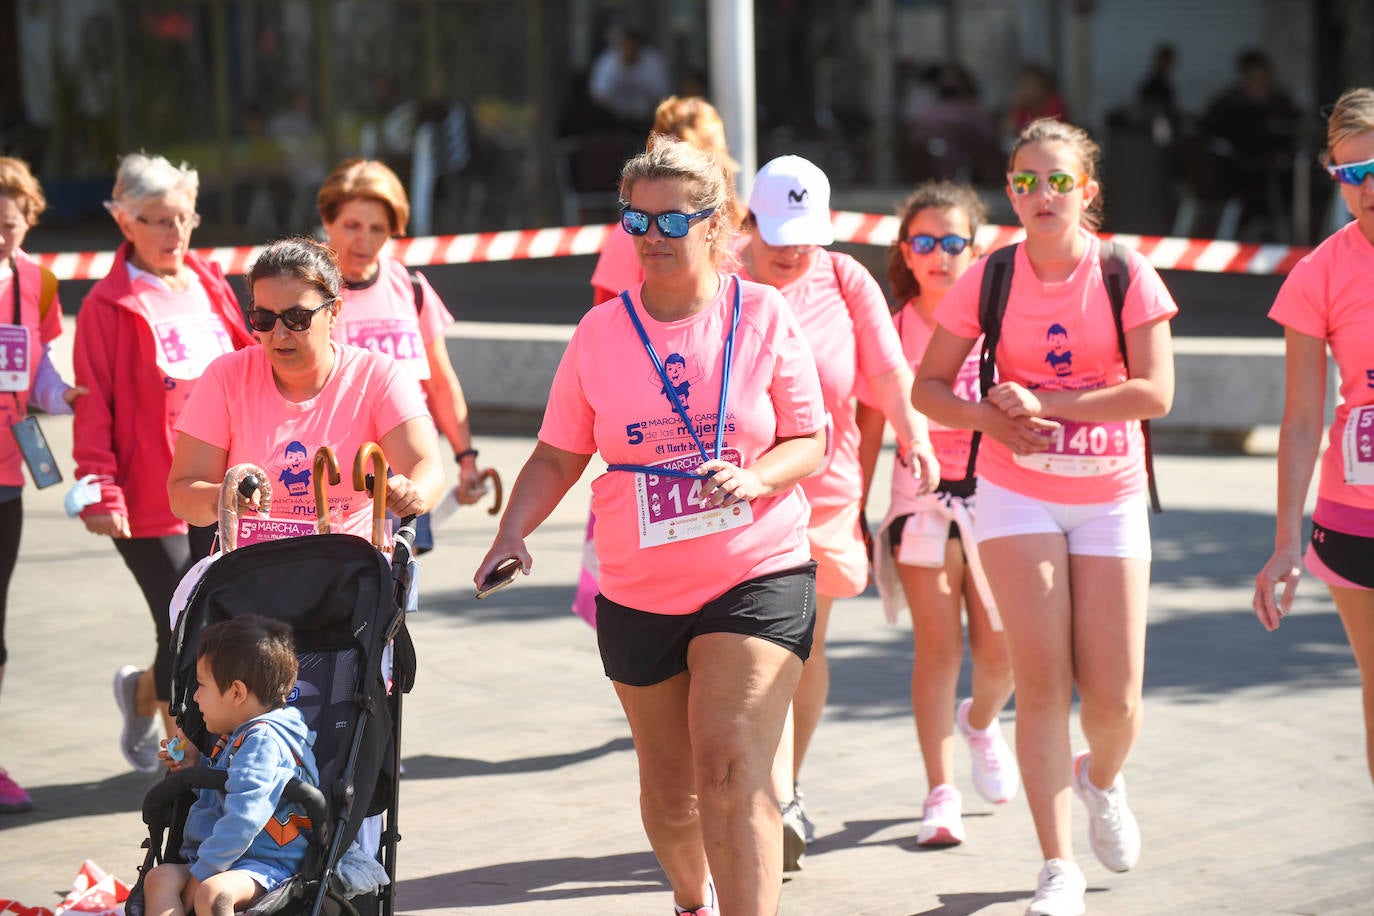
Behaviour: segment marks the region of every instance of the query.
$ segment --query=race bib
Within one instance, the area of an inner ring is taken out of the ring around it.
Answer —
[[[1346,421],[1342,441],[1342,449],[1345,472],[1345,482],[1352,485],[1363,486],[1374,485],[1374,405],[1367,405],[1352,409]]]
[[[649,547],[692,539],[751,524],[753,520],[751,506],[746,502],[709,509],[703,503],[704,481],[642,473],[635,474],[640,547]],[[702,463],[700,455],[689,455],[662,462],[653,466],[692,473]],[[736,449],[723,449],[722,459],[738,466],[742,457]]]
[[[28,329],[22,326],[7,324],[0,324],[0,392],[23,392],[29,390],[30,372],[30,335]]]
[[[428,367],[427,357],[417,322],[412,319],[377,318],[373,319],[356,319],[346,323],[347,342],[352,345],[389,355],[399,362],[415,370]]]
[[[317,534],[316,524],[312,521],[271,517],[244,517],[237,521],[236,542],[237,547],[243,547],[251,544]]]
[[[1126,422],[1093,423],[1062,420],[1060,427],[1048,436],[1051,445],[1047,450],[1029,455],[1014,455],[1017,465],[1044,473],[1073,477],[1100,476],[1118,471],[1127,464],[1129,441]]]
[[[199,378],[214,359],[233,350],[233,344],[229,334],[218,317],[213,314],[179,314],[152,324],[157,354],[157,363],[168,377],[179,380]]]

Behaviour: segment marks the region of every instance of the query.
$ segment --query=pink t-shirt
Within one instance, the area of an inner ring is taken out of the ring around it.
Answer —
[[[1016,382],[1032,390],[1090,390],[1119,384],[1128,378],[1099,261],[1100,240],[1087,232],[1084,256],[1066,280],[1050,284],[1038,280],[1022,246],[1016,248],[1012,284],[995,359],[999,380]],[[1043,501],[1076,504],[1112,502],[1141,491],[1146,485],[1143,438],[1138,420],[1119,423],[1064,423],[1053,450],[1018,463],[1008,448],[988,436],[982,437],[977,466],[978,478]],[[1155,270],[1141,254],[1129,251],[1130,281],[1122,313],[1125,331],[1177,314],[1177,306]],[[955,335],[972,341],[980,336],[979,299],[986,258],[973,265],[956,283],[935,313],[937,322]],[[1051,459],[1075,464],[1073,473],[1040,471]]]
[[[371,537],[371,501],[369,495],[352,489],[350,471],[356,452],[367,441],[379,442],[388,433],[409,420],[428,415],[420,387],[405,378],[394,360],[384,355],[331,342],[337,361],[323,389],[311,400],[297,403],[286,400],[278,391],[267,354],[261,346],[249,347],[216,359],[200,379],[176,426],[177,430],[227,452],[226,468],[248,461],[263,467],[273,488],[271,516],[312,521],[316,518],[312,481],[313,456],[321,445],[329,445],[340,463],[341,483],[326,489],[334,531]]]
[[[638,287],[644,281],[644,273],[634,246],[633,238],[617,223],[608,234],[604,242],[590,281],[594,289],[610,291],[614,293]]]
[[[1336,410],[1321,468],[1318,494],[1321,499],[1364,509],[1374,509],[1374,458],[1374,362],[1374,247],[1361,231],[1358,222],[1352,220],[1295,265],[1285,280],[1268,315],[1286,328],[1326,341],[1339,370],[1341,399]],[[1350,465],[1355,477],[1369,479],[1366,483],[1347,482],[1346,429],[1353,413],[1367,407],[1355,418],[1351,430],[1354,462]]]
[[[591,484],[601,593],[619,604],[653,613],[689,614],[744,580],[805,564],[810,559],[806,531],[810,510],[798,487],[747,504],[753,522],[670,543],[642,547],[646,521],[674,517],[668,504],[691,505],[669,487],[677,482],[686,493],[693,484],[626,471],[607,471]],[[580,322],[557,369],[539,438],[555,448],[578,454],[599,453],[608,464],[653,465],[680,458],[694,471],[700,459],[696,446],[678,416],[620,298],[595,306]],[[812,355],[781,296],[771,287],[742,282],[742,311],[736,335],[724,430],[725,454],[747,468],[779,438],[813,434],[824,424],[824,405]],[[724,346],[729,330],[737,281],[722,275],[720,294],[699,313],[677,322],[657,322],[644,311],[637,287],[630,294],[639,317],[705,447],[715,448]]]
[[[780,289],[814,353],[824,398],[833,426],[830,458],[824,472],[801,481],[808,500],[815,506],[838,506],[858,502],[862,494],[862,472],[858,454],[860,435],[856,421],[855,398],[857,380],[873,378],[902,366],[905,361],[882,290],[866,268],[850,256],[823,249],[819,250],[808,273]]]
[[[430,373],[426,347],[441,338],[454,319],[423,275],[416,273],[421,293],[421,304],[417,312],[415,300],[415,289],[406,266],[392,257],[380,257],[378,271],[367,284],[343,288],[340,315],[332,334],[334,341],[388,354],[416,379],[429,379]]]
[[[966,478],[973,431],[948,428],[931,420],[929,424],[931,442],[940,464],[940,476],[942,480],[959,481]],[[918,367],[933,334],[933,329],[928,326],[909,302],[905,307],[894,316],[894,321],[901,339],[903,351],[914,373]],[[954,387],[955,394],[963,399],[976,402],[980,399],[979,382],[979,358],[980,338],[958,373]],[[898,458],[909,467],[910,462],[899,452]]]

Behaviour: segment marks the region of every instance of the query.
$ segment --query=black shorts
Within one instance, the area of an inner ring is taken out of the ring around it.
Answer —
[[[912,515],[908,513],[895,517],[888,527],[891,556],[897,557],[903,537],[903,532],[906,521]],[[951,520],[949,524],[948,538],[953,541],[960,541],[961,537],[958,523]]]
[[[596,595],[598,643],[606,676],[617,683],[640,687],[658,684],[687,670],[688,645],[698,635],[717,632],[734,633],[765,639],[791,651],[805,662],[810,653],[815,622],[816,599],[814,561],[804,565],[744,581],[690,614],[676,615],[651,613],[620,605],[600,594]]]
[[[1347,580],[1365,588],[1374,589],[1374,543],[1374,539],[1337,531],[1314,523],[1311,542],[1312,549],[1329,569]]]

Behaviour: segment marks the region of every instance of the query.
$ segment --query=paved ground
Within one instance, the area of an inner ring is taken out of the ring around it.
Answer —
[[[1374,796],[1364,764],[1357,674],[1340,626],[1321,589],[1304,582],[1297,613],[1277,634],[1264,634],[1248,609],[1251,575],[1267,556],[1271,537],[1273,458],[1163,456],[1158,464],[1167,512],[1155,522],[1156,561],[1146,683],[1146,729],[1127,770],[1132,802],[1144,829],[1145,857],[1131,874],[1111,875],[1091,858],[1080,816],[1075,826],[1093,914],[1374,914]],[[536,574],[485,602],[474,602],[469,578],[494,529],[494,521],[476,511],[460,515],[424,567],[424,612],[412,621],[422,659],[418,685],[406,708],[399,904],[407,914],[667,914],[670,898],[638,825],[633,752],[618,706],[601,672],[591,631],[567,611],[588,501],[585,481],[533,539]],[[50,906],[86,857],[127,878],[141,859],[138,806],[151,778],[129,773],[116,747],[119,723],[109,684],[117,665],[147,661],[152,631],[132,580],[111,547],[62,515],[60,487],[26,496],[26,539],[11,595],[8,630],[11,658],[0,716],[0,763],[32,791],[37,808],[29,814],[0,816],[0,895]],[[805,773],[806,798],[821,833],[799,874],[783,889],[783,914],[1018,914],[1032,891],[1038,862],[1028,811],[1021,797],[998,811],[976,799],[959,755],[969,841],[953,851],[923,852],[914,843],[924,782],[907,705],[910,629],[886,627],[872,593],[839,605],[832,628],[834,692]],[[530,438],[478,438],[484,456],[512,480],[531,443]],[[59,455],[69,454],[70,423],[44,423]]]

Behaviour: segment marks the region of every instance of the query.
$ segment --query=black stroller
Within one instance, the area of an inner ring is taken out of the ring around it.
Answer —
[[[188,739],[208,756],[218,736],[208,734],[193,698],[196,688],[196,649],[202,629],[213,623],[251,612],[284,621],[294,630],[299,667],[298,684],[287,702],[299,708],[316,737],[314,748],[321,781],[318,789],[293,778],[285,797],[305,805],[312,825],[310,847],[300,871],[242,912],[255,915],[300,913],[388,916],[394,912],[402,694],[412,689],[416,664],[414,648],[405,625],[412,578],[413,519],[406,519],[394,537],[391,561],[377,548],[384,525],[385,463],[379,447],[370,443],[360,451],[354,469],[355,489],[371,488],[374,502],[374,545],[352,535],[328,534],[328,511],[320,511],[319,535],[256,543],[233,550],[233,526],[226,532],[222,510],[221,539],[226,552],[209,566],[176,624],[171,710]],[[142,814],[150,832],[140,877],[125,907],[128,916],[144,914],[143,877],[158,862],[180,862],[183,823],[199,788],[224,788],[224,771],[195,767],[171,773],[145,797]],[[335,871],[366,817],[385,813],[379,855],[390,881],[380,893],[344,898]],[[229,504],[234,505],[231,487],[249,498],[256,489],[270,504],[270,489],[240,466],[225,477]],[[323,447],[315,458],[317,506],[324,509],[323,480],[327,473],[335,484],[339,478],[333,454]],[[391,690],[383,674],[383,652],[392,645]]]

